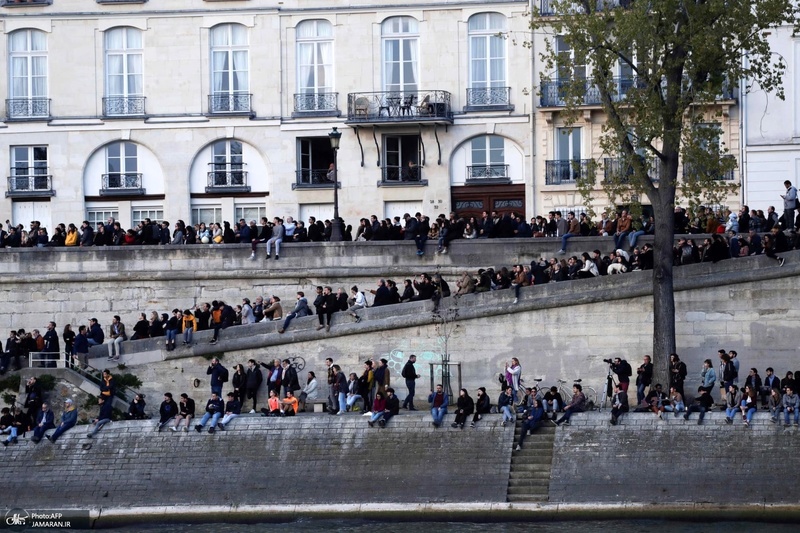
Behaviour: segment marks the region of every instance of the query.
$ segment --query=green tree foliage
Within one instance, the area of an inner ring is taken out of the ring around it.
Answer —
[[[600,185],[613,204],[635,204],[645,194],[652,205],[655,218],[654,319],[653,354],[657,380],[667,383],[668,355],[676,350],[672,265],[672,248],[674,237],[674,207],[678,201],[693,206],[702,202],[717,203],[733,190],[729,184],[719,178],[732,171],[736,163],[720,140],[720,117],[732,103],[734,90],[748,91],[755,85],[783,99],[781,84],[786,65],[782,56],[772,54],[764,33],[782,24],[794,24],[798,11],[792,0],[551,0],[542,3],[549,13],[533,13],[533,31],[547,34],[545,49],[539,51],[543,64],[541,92],[548,88],[547,98],[559,98],[567,125],[575,124],[586,104],[601,105],[606,117],[600,146],[607,157],[619,158],[614,172],[606,173]],[[577,186],[590,205],[597,186],[595,173],[589,172]]]

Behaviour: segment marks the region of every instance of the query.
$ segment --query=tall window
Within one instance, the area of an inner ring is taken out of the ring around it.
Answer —
[[[333,29],[331,23],[325,20],[308,20],[300,23],[297,28],[297,35],[298,77],[297,84],[299,96],[298,110],[314,110],[335,109],[336,103],[331,94],[333,90]]]
[[[221,187],[242,186],[246,185],[246,173],[243,169],[244,165],[242,151],[242,143],[234,140],[228,140],[226,141],[219,141],[214,144],[212,150],[212,170],[210,174],[209,186],[214,187]]]
[[[205,224],[217,223],[222,224],[222,210],[220,206],[210,205],[192,205],[191,209],[192,217],[192,224],[207,223]]]
[[[106,68],[106,98],[104,102],[104,114],[109,115],[144,114],[143,82],[143,55],[142,32],[136,28],[125,27],[112,29],[106,32],[105,38]]]
[[[11,148],[11,173],[10,188],[17,191],[24,190],[46,190],[50,189],[48,171],[47,146],[15,146]]]
[[[145,218],[149,218],[154,221],[159,221],[164,219],[163,208],[159,207],[134,207],[131,212],[131,219],[134,225],[139,222],[144,220]]]
[[[224,24],[213,27],[210,33],[211,47],[211,87],[212,91],[210,107],[211,112],[233,112],[250,111],[249,78],[249,58],[247,28],[238,24]]]
[[[410,17],[393,17],[385,20],[382,24],[383,52],[384,62],[383,66],[384,90],[388,92],[405,93],[417,93],[419,80],[418,73],[418,22]]]
[[[86,215],[86,219],[94,229],[98,224],[105,224],[110,217],[113,217],[117,221],[119,217],[118,209],[115,207],[87,207]]]
[[[471,144],[471,157],[472,165],[469,167],[468,178],[478,179],[487,178],[504,178],[508,177],[508,167],[505,163],[505,148],[504,138],[496,135],[488,135],[472,139]]]
[[[487,105],[508,104],[508,97],[506,88],[506,43],[503,35],[506,30],[506,20],[504,16],[498,13],[482,13],[470,17],[468,25],[469,33],[470,75],[470,92],[469,105]]]
[[[8,113],[9,117],[49,117],[49,106],[47,84],[47,44],[46,35],[43,31],[29,29],[14,31],[9,38],[9,55],[10,99]]]
[[[138,169],[138,155],[137,144],[128,142],[120,142],[109,145],[106,149],[106,174],[103,181],[103,189],[116,189],[137,188],[141,188],[141,175]]]
[[[383,139],[384,143],[384,151],[383,182],[422,182],[421,151],[421,140],[419,135],[385,135]]]
[[[558,56],[558,70],[557,72],[559,80],[569,81],[572,79],[586,79],[587,72],[585,58],[578,56],[567,42],[565,36],[559,34],[556,38],[556,49]]]

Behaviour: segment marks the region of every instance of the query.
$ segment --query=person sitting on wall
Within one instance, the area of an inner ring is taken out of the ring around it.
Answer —
[[[87,434],[87,438],[94,438],[104,425],[112,421],[113,411],[113,402],[110,400],[106,400],[101,397],[97,399],[100,407],[98,416],[91,422],[95,425],[94,429]]]
[[[205,412],[199,424],[195,425],[195,430],[200,434],[206,423],[211,422],[208,432],[210,433],[214,433],[218,422],[224,412],[224,405],[222,400],[216,391],[211,393],[211,397],[207,402]]]
[[[186,393],[182,393],[180,397],[179,409],[178,414],[175,418],[175,423],[170,429],[174,432],[178,431],[178,429],[182,421],[185,421],[183,432],[187,432],[192,419],[195,415],[195,401],[189,397]]]
[[[664,410],[669,412],[673,412],[674,416],[677,417],[679,412],[685,411],[685,405],[683,396],[673,385],[670,389],[669,399],[669,403],[664,405]]]
[[[262,416],[280,416],[281,414],[280,401],[277,395],[277,391],[274,389],[269,389],[268,408],[261,408]]]
[[[688,407],[687,411],[684,415],[684,419],[688,420],[691,413],[694,412],[699,412],[698,425],[701,425],[706,412],[711,410],[714,402],[711,396],[703,387],[698,387],[698,395],[694,400],[693,404]]]
[[[160,417],[159,423],[157,426],[156,431],[161,431],[174,417],[178,415],[179,410],[178,406],[174,401],[171,393],[168,392],[164,394],[164,399],[161,404],[159,411]]]
[[[457,405],[455,413],[455,420],[450,427],[463,429],[467,418],[469,415],[473,414],[475,405],[474,406],[474,401],[469,395],[466,389],[462,388],[459,393],[459,397],[457,401]]]
[[[129,405],[129,408],[125,416],[126,420],[142,420],[148,418],[145,412],[146,403],[144,399],[144,396],[140,394],[136,394],[133,399]]]
[[[50,435],[46,435],[47,439],[52,442],[55,443],[60,436],[65,432],[74,427],[77,422],[78,415],[77,410],[72,399],[68,398],[65,401],[65,411],[62,413],[61,422],[54,432]]]
[[[619,421],[623,414],[629,411],[629,406],[627,392],[623,390],[622,383],[615,384],[615,390],[612,402],[611,418],[610,421],[611,425],[616,425]]]
[[[448,395],[443,390],[443,386],[437,383],[435,392],[431,391],[428,401],[431,405],[431,412],[433,420],[432,424],[436,428],[440,427],[444,417],[447,412],[447,407],[449,403]]]
[[[582,390],[582,386],[578,383],[573,384],[573,397],[571,401],[564,409],[564,413],[559,420],[555,421],[557,426],[563,423],[569,425],[569,421],[572,415],[577,412],[583,412],[585,409],[586,401],[586,397]]]
[[[789,427],[790,423],[790,416],[794,418],[794,425],[797,427],[800,422],[800,396],[794,393],[794,388],[791,386],[787,386],[785,394],[784,394],[782,403],[784,414],[784,427]]]
[[[281,402],[282,406],[282,412],[283,416],[295,416],[298,411],[298,402],[297,398],[295,398],[292,390],[287,390],[285,395],[286,397]]]
[[[37,443],[43,438],[47,430],[55,428],[54,421],[54,413],[50,409],[48,403],[42,403],[36,419],[36,425],[33,430],[33,435],[31,439],[32,442]]]
[[[380,427],[385,427],[389,420],[394,416],[399,415],[400,405],[399,398],[397,397],[393,388],[389,387],[386,390],[386,406],[384,412],[383,418],[378,422]]]
[[[768,400],[768,407],[770,414],[772,423],[778,423],[778,417],[781,412],[783,408],[783,396],[778,388],[772,388]]]
[[[531,405],[526,414],[522,424],[520,436],[516,447],[516,451],[520,451],[525,438],[528,434],[533,432],[538,427],[545,416],[545,412],[538,398],[534,397]]]
[[[645,401],[649,408],[654,413],[661,419],[663,419],[663,413],[665,410],[665,406],[669,403],[667,394],[663,392],[661,384],[656,384],[655,388],[650,391],[645,398]]]
[[[552,420],[555,421],[557,417],[556,413],[562,410],[564,405],[564,401],[557,386],[553,386],[544,394],[542,403],[546,413],[548,412],[552,412]]]
[[[227,425],[233,420],[241,414],[241,402],[236,399],[236,395],[232,392],[229,392],[227,396],[228,399],[225,408],[225,413],[218,425],[219,429],[224,431],[227,429]]]
[[[477,421],[481,420],[483,415],[491,412],[491,405],[489,397],[486,392],[485,387],[479,387],[475,403],[475,412],[470,427],[475,428]]]

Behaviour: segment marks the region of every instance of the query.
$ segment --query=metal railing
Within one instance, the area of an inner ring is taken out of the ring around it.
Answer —
[[[633,175],[634,171],[633,166],[626,163],[623,158],[616,157],[616,158],[603,158],[604,170],[604,181],[608,182],[614,180],[620,183],[628,183]],[[660,176],[661,162],[659,158],[648,158],[644,162],[648,168],[648,175],[652,182],[657,182]]]
[[[467,166],[467,181],[474,180],[490,180],[494,179],[503,180],[509,178],[508,169],[509,165],[505,164],[491,164],[487,165],[473,165]]]
[[[387,165],[381,167],[383,183],[401,183],[405,182],[412,183],[418,183],[422,181],[422,167],[418,166],[411,167],[405,166],[391,166]]]
[[[11,168],[12,176],[8,176],[8,190],[11,192],[28,192],[41,191],[43,192],[52,191],[52,176],[48,174],[19,174],[20,168]],[[29,172],[34,169],[23,169]]]
[[[298,93],[294,94],[294,112],[311,114],[322,111],[337,111],[338,95],[337,91],[330,93]]]
[[[29,368],[68,368],[65,354],[61,352],[29,352]]]
[[[104,116],[133,116],[145,114],[145,96],[110,96],[103,98],[103,112]]]
[[[216,93],[209,96],[209,112],[213,114],[218,113],[251,113],[251,105],[252,95],[247,93],[233,92],[229,93]]]
[[[545,165],[545,180],[547,185],[557,185],[565,183],[575,183],[580,179],[584,178],[588,175],[592,161],[591,159],[574,160],[546,160]]]
[[[468,88],[466,93],[467,99],[467,107],[491,107],[510,106],[510,87],[485,87],[481,88]]]
[[[701,165],[693,165],[689,163],[684,163],[682,173],[684,178],[688,177],[692,174],[709,174],[709,172],[704,170]],[[728,170],[723,171],[712,177],[712,179],[723,181],[734,181],[735,175],[735,168],[731,168]],[[730,155],[726,155],[721,158],[728,161],[734,160],[734,156]]]
[[[5,7],[20,7],[36,5],[41,6],[48,5],[52,5],[52,0],[0,0],[0,6]]]
[[[230,188],[247,187],[247,171],[243,170],[213,170],[208,172],[208,187],[213,188]]]
[[[11,119],[34,118],[46,118],[50,116],[50,98],[45,98],[38,97],[34,98],[14,98],[6,100],[6,116]]]
[[[330,185],[332,188],[334,181],[328,179],[328,175],[329,169],[302,169],[296,171],[296,183],[298,186],[323,185]]]
[[[99,4],[140,4],[145,3],[149,0],[95,0]]]
[[[347,120],[354,122],[365,121],[398,122],[436,119],[452,121],[451,98],[451,93],[440,90],[406,92],[400,91],[357,93],[348,93],[348,99]]]
[[[142,173],[108,173],[102,175],[102,190],[136,189],[137,190],[142,188]]]

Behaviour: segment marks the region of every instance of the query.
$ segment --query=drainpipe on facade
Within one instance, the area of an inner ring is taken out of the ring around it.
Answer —
[[[536,183],[535,179],[536,161],[536,139],[535,134],[536,130],[535,83],[536,76],[534,70],[535,63],[534,40],[534,32],[530,24],[531,20],[533,16],[534,0],[529,0],[528,14],[531,19],[529,19],[530,57],[531,72],[530,107],[529,113],[531,130],[530,143],[530,160],[531,192],[531,209],[530,214],[526,217],[529,221],[531,217],[536,216]]]

